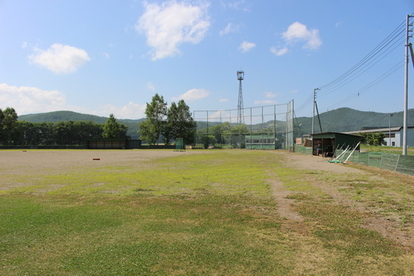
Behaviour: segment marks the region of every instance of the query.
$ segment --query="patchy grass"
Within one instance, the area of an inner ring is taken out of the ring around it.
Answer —
[[[19,175],[3,173],[0,185],[6,185],[0,196],[0,269],[4,275],[360,275],[407,275],[414,271],[413,252],[383,237],[378,233],[360,227],[367,214],[338,203],[314,182],[329,180],[332,185],[339,185],[344,189],[339,192],[353,199],[357,190],[362,191],[357,200],[372,204],[376,195],[383,194],[387,208],[400,207],[403,225],[410,225],[412,218],[407,208],[414,195],[403,196],[409,189],[404,182],[394,187],[387,177],[379,180],[367,171],[367,176],[358,176],[315,174],[311,171],[287,168],[278,152],[268,151],[223,150],[191,155],[179,154],[172,157],[125,163],[90,167],[68,166],[64,169],[25,170]],[[277,207],[268,184],[269,172],[280,180],[293,193],[289,196],[295,203],[294,209],[306,219],[301,222],[290,222],[278,216],[275,211]]]

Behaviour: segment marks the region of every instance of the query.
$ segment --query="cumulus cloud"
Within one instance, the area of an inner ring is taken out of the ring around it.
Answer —
[[[178,97],[172,98],[173,101],[178,101],[182,99],[186,101],[197,100],[207,97],[210,93],[207,90],[203,89],[191,89],[186,92]]]
[[[238,31],[240,27],[239,25],[236,25],[232,23],[228,23],[228,24],[224,29],[220,31],[220,35],[226,35],[226,34],[238,32]]]
[[[34,49],[34,54],[30,55],[29,58],[32,62],[44,67],[53,72],[57,74],[67,74],[75,72],[77,69],[90,60],[89,56],[85,50],[66,45],[58,44],[53,44],[48,50],[44,50],[37,48]]]
[[[59,91],[55,90],[51,91],[47,91],[34,87],[22,87],[10,86],[4,83],[0,84],[0,98],[2,99],[1,103],[3,108],[8,107],[12,107],[20,114],[24,114],[46,112],[60,110],[64,109],[66,101],[65,95]]]
[[[294,23],[290,25],[286,31],[282,33],[282,39],[285,41],[287,46],[278,49],[274,47],[271,48],[271,52],[278,56],[286,54],[288,51],[288,46],[294,45],[298,43],[304,42],[303,48],[305,49],[316,50],[322,45],[322,41],[319,34],[319,30],[315,29],[310,29],[305,25],[298,22],[294,22]]]
[[[144,32],[147,38],[147,43],[152,49],[151,54],[152,60],[156,60],[174,56],[180,53],[179,46],[184,42],[195,44],[199,43],[204,37],[210,26],[209,18],[207,13],[208,9],[208,4],[195,5],[185,2],[179,2],[173,0],[162,3],[160,6],[158,3],[151,4],[144,2],[145,10],[144,14],[138,20],[134,28],[139,32]]]
[[[239,50],[243,53],[250,51],[250,50],[256,46],[256,44],[251,42],[243,41],[239,47]]]
[[[100,106],[98,110],[92,110],[88,107],[72,106],[67,104],[66,97],[62,92],[55,90],[48,91],[35,87],[28,87],[24,86],[20,87],[12,86],[4,83],[0,83],[0,100],[1,98],[0,109],[4,109],[8,107],[13,107],[19,115],[26,114],[40,113],[64,110],[71,110],[71,111],[102,116],[107,116],[112,113],[118,118],[134,119],[145,118],[145,112],[146,104],[136,104],[131,102],[121,107],[109,105]]]
[[[302,24],[298,22],[295,22],[289,26],[286,32],[283,33],[282,36],[287,42],[293,43],[300,42],[304,41],[305,43],[304,48],[313,49],[318,49],[322,44],[322,42],[319,35],[319,30],[314,29],[310,30],[306,27],[308,26]]]

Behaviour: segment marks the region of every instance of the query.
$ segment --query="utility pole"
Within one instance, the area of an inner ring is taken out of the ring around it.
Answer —
[[[414,15],[407,15],[406,20],[406,33],[405,54],[405,60],[404,81],[404,105],[403,126],[403,148],[402,155],[407,155],[407,133],[408,123],[407,125],[408,117],[408,68],[409,58],[410,38],[412,37],[410,34],[413,30],[409,28],[413,26],[410,22],[410,18],[414,16]]]
[[[316,94],[317,92],[315,91],[320,90],[319,88],[315,88],[313,94],[313,109],[312,124],[311,132],[313,135],[314,131],[314,121],[315,117],[316,101]]]
[[[391,143],[391,117],[393,117],[393,116],[392,112],[390,115],[389,113],[389,141],[388,146],[392,146]]]

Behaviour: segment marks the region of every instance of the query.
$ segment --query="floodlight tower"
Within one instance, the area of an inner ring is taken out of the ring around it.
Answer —
[[[243,124],[244,122],[244,111],[243,102],[242,85],[242,81],[244,78],[244,72],[242,71],[237,71],[237,78],[239,81],[239,86],[238,105],[237,124]]]

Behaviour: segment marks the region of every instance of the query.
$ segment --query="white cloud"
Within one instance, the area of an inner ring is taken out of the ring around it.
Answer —
[[[224,8],[229,8],[237,10],[241,10],[247,12],[249,11],[249,8],[248,8],[245,0],[242,0],[238,1],[233,1],[229,3],[224,3],[222,0],[221,3]]]
[[[224,29],[220,31],[220,35],[226,35],[226,34],[238,32],[238,31],[240,27],[240,25],[236,25],[232,23],[228,23],[228,24]]]
[[[277,96],[277,94],[272,92],[266,92],[265,95],[266,98],[273,98]]]
[[[52,91],[45,91],[35,87],[22,87],[10,86],[4,83],[0,85],[1,108],[12,107],[15,109],[18,114],[22,114],[37,113],[53,111],[60,110],[64,109],[66,102],[65,95],[59,91],[54,90]]]
[[[304,41],[305,43],[304,48],[313,49],[318,49],[322,44],[322,42],[319,35],[319,30],[314,29],[310,30],[306,27],[308,26],[302,24],[298,22],[295,22],[289,26],[287,30],[287,31],[282,34],[282,38],[286,40],[289,43],[295,43]]]
[[[229,99],[223,99],[225,98],[221,99],[220,98],[219,102],[229,102]]]
[[[210,93],[207,90],[203,89],[191,89],[186,92],[178,97],[172,98],[173,101],[178,101],[182,99],[186,101],[197,100],[207,97]]]
[[[66,110],[88,114],[92,114],[102,116],[107,116],[112,113],[118,118],[135,119],[145,118],[145,113],[146,104],[137,104],[130,102],[127,105],[119,107],[111,105],[107,105],[99,107],[99,110],[92,110],[87,107],[72,106],[67,104],[65,95],[61,92],[56,90],[48,91],[35,87],[21,87],[11,86],[4,83],[0,83],[0,99],[2,99],[0,103],[0,109],[11,107],[15,109],[18,115],[48,112]]]
[[[158,5],[157,3],[151,4],[144,2],[145,12],[139,19],[135,26],[137,31],[146,33],[147,43],[152,49],[151,53],[152,60],[156,60],[174,56],[180,53],[179,46],[185,42],[195,44],[199,43],[204,37],[206,32],[209,28],[210,24],[209,18],[207,14],[209,4],[201,4],[198,6],[185,2],[179,2],[172,0]]]
[[[145,114],[146,104],[138,104],[131,102],[127,103],[129,104],[119,107],[112,105],[107,105],[101,106],[99,111],[93,113],[95,114],[103,116],[107,116],[110,114],[114,114],[115,117],[121,119],[136,119],[145,118]]]
[[[289,51],[288,48],[284,47],[286,48],[278,49],[274,47],[271,47],[270,51],[276,55],[276,56],[280,56],[285,54]]]
[[[76,48],[71,46],[59,44],[53,44],[49,49],[45,50],[34,48],[34,54],[29,56],[29,58],[32,62],[44,67],[53,72],[57,74],[67,74],[75,72],[78,68],[91,59],[89,57],[85,50]]]
[[[289,52],[289,47],[301,42],[304,42],[303,48],[305,49],[316,50],[322,45],[322,41],[319,34],[319,30],[315,29],[309,30],[307,26],[298,22],[295,22],[290,25],[286,31],[282,33],[282,38],[285,42],[287,46],[277,48],[275,47],[271,47],[270,51],[277,56],[283,55]]]
[[[276,104],[279,102],[272,100],[265,100],[261,101],[257,100],[253,102],[255,103],[253,104],[263,104],[268,105],[272,104]]]
[[[250,51],[250,50],[256,46],[256,44],[251,42],[243,41],[239,47],[239,50],[243,53]]]

